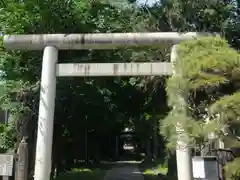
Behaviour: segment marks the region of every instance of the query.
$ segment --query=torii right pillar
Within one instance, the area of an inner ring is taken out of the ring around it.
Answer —
[[[186,141],[183,140],[186,139],[182,136],[187,136],[187,134],[185,134],[184,129],[179,122],[178,124],[177,122],[176,129],[177,135],[176,152],[177,170],[178,180],[193,180],[192,161],[191,148],[190,150],[189,146]],[[173,64],[174,66],[174,63],[177,59],[177,46],[179,45],[175,45],[172,47],[171,54],[171,61]],[[182,97],[179,97],[179,101],[182,102],[183,102],[183,106],[186,104],[182,101],[186,100]],[[175,72],[173,67],[173,76],[176,76],[176,70]]]

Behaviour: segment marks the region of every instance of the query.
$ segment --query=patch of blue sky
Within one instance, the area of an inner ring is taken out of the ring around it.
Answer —
[[[142,5],[146,4],[150,6],[156,3],[158,0],[137,0],[137,3],[141,5]]]

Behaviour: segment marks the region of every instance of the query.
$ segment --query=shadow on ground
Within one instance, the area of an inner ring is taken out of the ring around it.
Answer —
[[[140,179],[147,180],[175,180],[172,178],[170,178],[166,176],[167,168],[164,166],[159,162],[150,163],[138,162],[139,163],[127,161],[129,162],[108,162],[102,163],[96,166],[91,165],[73,169],[72,170],[71,172],[67,172],[63,173],[56,178],[55,180],[129,180],[132,178],[127,178],[123,176],[117,176],[113,178],[106,178],[106,174],[112,169],[117,167],[117,168],[133,166],[139,168],[139,172],[135,172],[137,173],[141,173],[143,177],[143,178]],[[135,177],[131,179],[135,180]],[[135,173],[134,171],[133,174]]]
[[[108,170],[112,168],[113,165],[111,164],[101,164],[99,165],[89,165],[77,168],[73,168],[70,172],[61,173],[55,180],[103,180],[105,175]]]
[[[70,172],[66,172],[59,175],[55,180],[121,180],[121,179],[125,180],[124,175],[123,177],[119,176],[119,175],[114,178],[106,178],[113,169],[117,169],[134,166],[138,167],[138,164],[141,162],[137,163],[136,161],[125,161],[127,162],[121,161],[113,162],[109,162],[105,161],[107,162],[101,162],[100,164],[90,165],[85,165],[81,167],[81,166],[77,168],[73,168]],[[115,172],[116,171],[112,172],[115,173]]]

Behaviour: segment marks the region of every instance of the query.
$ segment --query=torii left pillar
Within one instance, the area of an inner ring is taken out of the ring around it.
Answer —
[[[44,48],[42,66],[41,81],[40,100],[39,109],[38,126],[37,139],[36,152],[35,167],[34,180],[42,180],[44,179],[49,180],[51,171],[52,159],[51,155],[52,153],[52,145],[53,133],[54,117],[56,86],[56,65],[58,58],[58,49],[52,46],[48,46]]]

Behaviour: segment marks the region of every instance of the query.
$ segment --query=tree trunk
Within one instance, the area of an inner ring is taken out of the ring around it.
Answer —
[[[152,160],[151,146],[151,141],[149,137],[146,142],[146,154],[145,161],[147,162],[151,162]]]
[[[85,139],[85,162],[88,163],[88,135],[87,128],[85,128],[85,137],[84,135]]]
[[[168,159],[168,168],[167,177],[170,177],[168,178],[174,180],[177,176],[177,168],[176,157],[176,153],[175,151],[171,153],[170,152],[170,157]]]
[[[154,119],[153,126],[153,158],[155,161],[158,156],[158,137],[157,139],[158,135],[158,121],[155,117]]]
[[[119,155],[119,139],[117,135],[116,136],[116,140],[115,149],[115,153],[116,161],[118,159]]]

